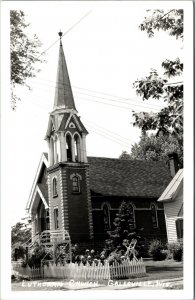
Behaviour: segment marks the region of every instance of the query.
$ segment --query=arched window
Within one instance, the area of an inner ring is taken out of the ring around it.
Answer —
[[[73,193],[79,193],[80,191],[80,181],[79,177],[75,175],[75,176],[72,177],[72,189]]]
[[[66,145],[67,157],[67,161],[72,161],[72,146],[71,139],[71,135],[68,133],[66,136]]]
[[[135,229],[136,226],[135,217],[134,207],[130,202],[128,206],[129,206],[130,221],[130,229]]]
[[[110,225],[110,210],[108,204],[104,203],[102,208],[103,210],[103,216],[104,226],[104,230],[109,230],[111,226]]]
[[[57,189],[57,180],[55,176],[53,179],[53,197],[54,197],[58,196]]]
[[[78,134],[76,133],[74,136],[74,140],[75,154],[75,161],[79,162],[80,160],[81,162],[80,143],[80,138]]]
[[[158,222],[157,211],[156,206],[153,202],[151,205],[151,210],[152,224],[153,228],[158,228]]]

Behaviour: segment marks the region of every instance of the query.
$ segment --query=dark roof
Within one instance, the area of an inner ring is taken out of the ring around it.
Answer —
[[[171,180],[172,178],[168,166],[162,161],[129,160],[125,160],[112,158],[94,157],[88,157],[88,159],[90,174],[89,178],[91,191],[100,195],[132,197],[153,198],[158,198],[163,192]],[[47,157],[46,153],[43,154]]]
[[[70,115],[70,113],[64,113],[64,115],[62,121],[60,125],[59,130],[59,131],[61,130],[62,132],[65,128],[66,123]],[[81,131],[87,134],[88,132],[84,126],[80,119],[81,118],[76,115],[74,115],[74,116],[79,124],[81,128]]]
[[[171,179],[171,175],[168,166],[163,162],[159,161],[157,162],[153,161],[131,160],[114,159],[110,158],[94,157],[88,157],[88,161],[90,166],[90,189],[94,192],[99,194],[112,196],[143,197],[159,197]]]
[[[48,205],[48,188],[47,184],[43,183],[38,183],[38,187],[40,188],[41,192],[43,195],[43,196],[47,203]]]

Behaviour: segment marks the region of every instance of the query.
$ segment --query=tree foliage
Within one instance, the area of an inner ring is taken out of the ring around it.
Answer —
[[[106,240],[105,249],[108,253],[106,254],[109,254],[114,251],[115,252],[123,251],[126,249],[123,245],[124,240],[132,241],[130,240],[134,238],[139,239],[140,239],[140,237],[139,233],[140,233],[142,229],[136,230],[134,227],[134,222],[131,209],[130,204],[124,201],[123,201],[116,216],[113,223],[114,227],[114,229],[113,230],[108,232],[109,236],[109,240]]]
[[[183,148],[182,141],[180,144],[178,139],[172,136],[162,135],[161,133],[158,137],[154,134],[148,135],[150,134],[142,134],[140,141],[132,146],[131,152],[129,155],[127,152],[123,152],[120,157],[122,159],[132,159],[149,160],[156,161],[163,160],[168,163],[168,154],[175,152],[178,154],[180,166],[181,168],[183,165]]]
[[[11,229],[11,241],[12,253],[13,259],[15,254],[15,249],[17,249],[17,258],[23,258],[26,253],[26,244],[31,238],[31,228],[25,224],[20,222],[16,223]]]
[[[154,130],[157,136],[161,133],[168,136],[175,136],[182,144],[183,128],[183,82],[181,78],[183,71],[183,64],[179,58],[172,60],[166,59],[162,64],[163,73],[161,77],[155,69],[151,69],[150,74],[136,81],[133,85],[138,95],[142,97],[143,101],[147,101],[149,99],[163,99],[166,105],[166,106],[156,113],[140,112],[139,113],[133,112],[134,120],[134,126],[138,126],[144,133],[150,130]],[[149,37],[154,37],[154,30],[160,30],[167,31],[169,35],[176,37],[176,39],[183,39],[183,10],[177,10],[173,9],[173,10],[166,12],[162,10],[147,11],[151,14],[146,18],[140,26],[141,31],[146,31]],[[169,81],[174,77],[175,80]]]
[[[23,11],[19,10],[11,10],[10,15],[10,48],[11,54],[10,52],[11,66],[11,92],[12,90],[11,103],[12,109],[16,110],[16,102],[21,99],[16,95],[15,91],[16,85],[25,85],[30,88],[25,81],[29,78],[35,77],[39,70],[36,66],[37,63],[40,63],[44,61],[38,56],[40,56],[39,49],[41,46],[41,42],[35,34],[31,39],[25,31],[29,24],[26,23],[25,19],[25,15]]]
[[[169,35],[174,36],[178,39],[182,39],[183,37],[183,11],[182,9],[176,10],[178,9],[173,9],[166,12],[163,10],[154,10],[153,9],[152,14],[150,10],[147,11],[151,14],[145,18],[143,22],[140,26],[141,31],[146,31],[149,37],[153,37],[154,35],[154,31],[157,30],[161,30],[165,31],[169,33]]]

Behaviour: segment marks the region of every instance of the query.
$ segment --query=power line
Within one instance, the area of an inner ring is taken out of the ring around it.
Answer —
[[[94,95],[92,95],[75,91],[74,94],[75,98],[83,100],[95,102],[104,104],[113,106],[118,107],[125,109],[134,109],[134,106],[136,106],[142,109],[142,110],[145,108],[158,111],[164,107],[162,106],[155,105],[160,108],[158,109],[154,107],[150,106],[147,105],[147,104],[140,102],[139,104],[133,103],[128,103],[123,101],[112,99],[102,97]],[[109,102],[115,102],[115,104],[117,104],[116,102],[127,105],[125,106],[116,105],[108,103]],[[91,97],[93,98],[91,99],[85,98],[76,95],[79,94],[86,96]],[[49,88],[48,90],[38,87],[34,86],[35,89],[41,89],[45,91],[49,91]],[[96,98],[107,101],[108,102],[98,101],[93,99],[94,98]],[[152,105],[151,103],[150,105]]]
[[[99,128],[101,128],[101,129],[110,133],[113,135],[115,135],[120,138],[128,141],[132,141],[134,143],[136,142],[132,140],[128,138],[128,139],[124,137],[117,133],[117,134],[112,131],[109,130],[91,121],[86,119],[87,118],[81,118],[84,120],[88,123],[90,124],[90,123]]]
[[[116,137],[112,135],[114,134],[110,134],[104,130],[97,128],[90,124],[91,125],[87,125],[90,129],[91,131],[91,128],[97,132],[104,135],[105,136],[113,140],[118,142],[119,143],[123,144],[123,146],[129,147],[129,142],[128,144],[125,140],[124,142],[120,137]]]
[[[122,144],[119,142],[115,140],[110,137],[108,137],[101,133],[95,130],[91,130],[91,129],[89,130],[101,136],[114,142],[120,145],[120,146],[128,148],[130,151],[131,148],[129,146]]]
[[[115,142],[116,143],[120,144],[122,146],[130,149],[129,143],[128,143],[125,141],[124,140],[130,141],[133,143],[137,143],[136,142],[130,139],[125,138],[118,134],[114,133],[113,132],[98,125],[90,121],[85,119],[86,118],[82,118],[82,119],[87,121],[87,126],[85,127],[89,128],[89,131],[103,136],[103,137]],[[39,104],[33,105],[33,103],[30,103],[30,105],[34,106],[38,107],[37,106],[43,110],[45,110],[45,108]],[[96,127],[95,127],[89,123],[93,123]],[[86,123],[85,121],[84,123]],[[125,139],[123,140],[121,139]],[[97,127],[99,128],[96,128]]]
[[[140,102],[141,105],[144,102],[142,101],[141,101],[135,97],[133,98],[127,98],[119,96],[113,95],[106,93],[96,91],[84,88],[79,87],[72,85],[70,85],[74,88],[84,90],[95,93],[110,96],[108,97],[113,97],[119,99],[119,100],[121,99],[122,100],[135,102],[137,102],[135,103]],[[105,99],[107,99],[111,101],[112,100],[112,101],[116,101],[116,100],[103,97],[87,94],[75,91],[76,92],[81,94],[88,95],[94,97]],[[162,105],[153,104],[151,103],[147,103],[147,105],[155,106],[158,107],[162,107]],[[49,86],[55,88],[55,86],[51,85],[46,84],[48,85],[46,86]],[[48,81],[55,83],[54,82],[54,81],[49,80],[45,80]],[[122,103],[126,103],[121,101],[120,101]],[[67,85],[64,83],[63,83],[63,84]],[[43,80],[45,79],[40,79]],[[37,84],[39,84],[38,82]],[[42,84],[41,82],[40,84]],[[47,85],[45,84],[43,84],[45,85]],[[134,100],[135,99],[137,100]]]
[[[92,12],[92,10],[90,11],[86,14],[74,24],[61,36],[63,37],[68,33],[76,26],[85,18]],[[37,57],[37,59],[44,54],[53,46],[61,39],[59,38],[53,43],[44,51]]]
[[[133,110],[135,109],[131,106],[124,106],[116,105],[109,103],[104,102],[92,99],[88,99],[79,97],[77,97],[77,99],[86,101],[91,102],[91,103],[94,102],[105,105],[119,108],[126,110]],[[144,106],[139,106],[140,109],[135,108],[137,109],[135,110],[142,111],[143,111]],[[160,110],[149,107],[146,107],[145,105],[145,109],[146,108],[153,110],[159,111]],[[134,105],[133,103],[132,105]]]

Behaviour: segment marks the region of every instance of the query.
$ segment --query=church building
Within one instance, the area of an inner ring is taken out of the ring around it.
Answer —
[[[60,233],[62,241],[68,231],[72,243],[76,243],[95,247],[103,243],[107,236],[107,231],[112,229],[114,219],[123,200],[130,203],[134,228],[144,227],[143,234],[148,240],[155,238],[167,240],[163,203],[156,202],[172,178],[169,168],[163,161],[124,160],[120,159],[87,156],[86,137],[88,133],[77,111],[74,99],[61,39],[62,33],[59,33],[60,39],[59,55],[54,103],[53,109],[49,116],[48,125],[45,137],[48,145],[48,153],[43,153],[38,168],[27,205],[27,211],[31,215],[32,227],[32,241],[46,231],[51,234]]]

